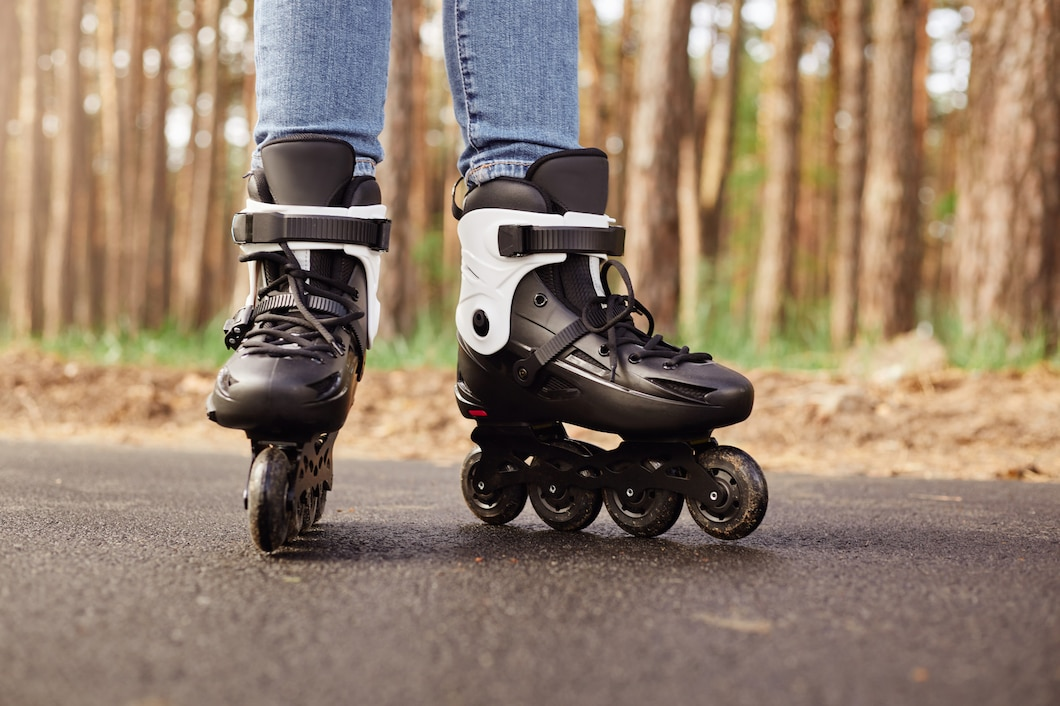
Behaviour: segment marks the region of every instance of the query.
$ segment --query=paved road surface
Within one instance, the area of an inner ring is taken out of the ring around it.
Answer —
[[[0,441],[0,703],[149,705],[254,704],[834,704],[1060,704],[1060,485],[817,478],[771,474],[771,507],[759,531],[734,545],[708,539],[686,516],[661,540],[628,538],[604,516],[583,534],[551,532],[528,511],[507,529],[482,526],[467,511],[459,494],[456,468],[413,463],[340,461],[324,525],[291,549],[267,558],[250,547],[239,497],[247,459],[230,456]]]

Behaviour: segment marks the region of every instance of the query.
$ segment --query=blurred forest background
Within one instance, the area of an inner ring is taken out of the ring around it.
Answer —
[[[1060,6],[1050,0],[581,0],[582,144],[606,149],[613,169],[609,213],[628,228],[627,255],[638,299],[646,303],[666,337],[716,352],[719,335],[759,349],[785,342],[798,348],[842,349],[859,340],[880,341],[915,329],[953,342],[991,340],[1035,358],[1055,356],[1060,318]],[[1,0],[0,10],[0,197],[0,328],[9,337],[55,337],[72,330],[131,334],[169,326],[188,333],[218,324],[245,295],[246,277],[227,232],[232,213],[241,208],[254,124],[253,0]],[[383,276],[383,335],[398,338],[451,321],[459,277],[455,225],[448,208],[460,138],[452,113],[442,57],[440,0],[395,0],[384,162],[378,171],[395,229]]]

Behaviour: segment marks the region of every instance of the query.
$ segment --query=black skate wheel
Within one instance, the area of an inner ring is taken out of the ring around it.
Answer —
[[[701,451],[697,456],[698,463],[714,477],[718,487],[709,498],[688,498],[687,503],[690,515],[701,528],[716,539],[733,540],[742,538],[754,531],[765,516],[768,500],[767,485],[759,464],[749,455],[740,449],[728,446],[719,446]]]
[[[316,524],[323,517],[326,505],[328,491],[326,487],[321,487],[319,493],[315,507],[315,511],[312,524]]]
[[[598,516],[603,504],[602,494],[599,490],[551,483],[529,486],[528,490],[531,503],[540,518],[548,525],[555,530],[572,532],[581,530],[589,526]],[[591,456],[590,447],[575,441],[556,442],[560,448],[573,452],[583,457]],[[566,472],[577,473],[581,470],[574,464],[558,458],[549,460]],[[531,464],[531,469],[542,462],[536,457]]]
[[[680,515],[683,497],[678,493],[662,489],[647,489],[643,490],[606,488],[603,493],[604,504],[615,523],[629,534],[639,537],[654,537],[664,533],[673,527]]]
[[[292,513],[287,508],[290,463],[285,453],[276,447],[270,446],[263,449],[253,461],[248,482],[247,505],[250,534],[255,545],[264,552],[273,552],[288,539]]]
[[[525,506],[527,495],[526,486],[521,484],[506,486],[494,491],[487,492],[482,489],[480,460],[482,456],[481,448],[476,447],[466,457],[462,467],[461,486],[466,503],[474,515],[487,524],[502,525],[514,520],[521,512]]]

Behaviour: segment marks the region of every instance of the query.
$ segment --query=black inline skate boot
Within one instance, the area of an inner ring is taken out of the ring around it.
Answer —
[[[225,344],[235,351],[218,375],[207,405],[208,417],[222,426],[244,430],[252,443],[253,459],[245,497],[253,540],[263,551],[272,551],[320,519],[332,480],[332,450],[336,434],[346,420],[378,321],[379,305],[376,297],[381,252],[388,248],[389,224],[374,177],[352,177],[356,156],[348,143],[321,136],[308,135],[271,141],[261,147],[262,166],[249,176],[247,207],[233,218],[233,239],[239,244],[250,271],[251,293],[246,306],[225,324]]]
[[[634,297],[630,278],[621,262],[606,258],[623,254],[624,230],[604,214],[608,185],[607,155],[597,149],[558,152],[535,162],[524,179],[499,178],[472,189],[457,212],[462,253],[462,282],[457,314],[459,349],[456,397],[463,415],[478,422],[471,439],[479,446],[465,459],[462,484],[468,506],[488,524],[504,524],[520,514],[528,494],[537,513],[553,528],[571,531],[588,527],[604,504],[617,524],[636,536],[654,536],[669,530],[679,517],[683,498],[696,522],[715,538],[738,539],[753,531],[764,516],[767,500],[766,483],[757,462],[738,448],[717,446],[712,431],[747,419],[753,404],[753,387],[744,376],[713,361],[710,355],[672,346],[654,332],[650,314]],[[620,435],[624,441],[612,451],[569,439],[563,423]],[[617,274],[627,292],[614,294],[606,281],[609,270]],[[647,319],[647,331],[637,328],[634,314]]]

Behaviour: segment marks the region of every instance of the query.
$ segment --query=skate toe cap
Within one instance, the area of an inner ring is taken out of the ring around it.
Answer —
[[[339,370],[325,368],[310,371],[303,369],[294,374],[276,361],[254,361],[250,364],[227,364],[218,374],[214,390],[207,405],[213,419],[223,426],[250,430],[255,429],[275,432],[306,428],[316,432],[332,431],[342,426],[352,401],[355,379]]]
[[[733,371],[727,371],[728,373],[723,381],[715,384],[715,389],[706,395],[705,400],[708,405],[725,410],[732,421],[727,423],[733,424],[744,420],[750,415],[754,401],[754,391],[753,386],[747,378]]]

